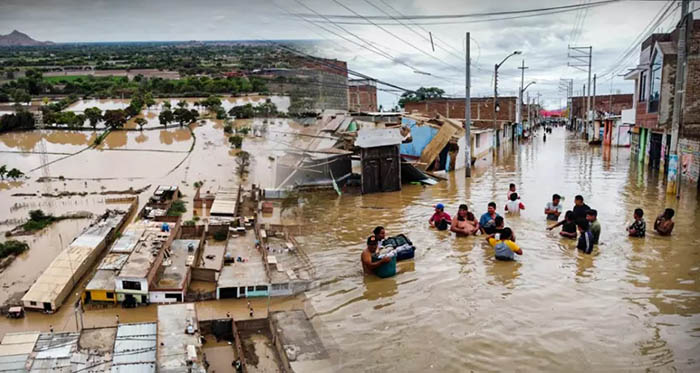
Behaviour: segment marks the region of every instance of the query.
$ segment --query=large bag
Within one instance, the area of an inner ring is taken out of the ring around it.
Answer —
[[[382,243],[382,246],[386,248],[392,248],[396,250],[396,256],[398,261],[414,258],[415,254],[415,247],[410,240],[404,234],[399,234],[399,235],[385,239]]]

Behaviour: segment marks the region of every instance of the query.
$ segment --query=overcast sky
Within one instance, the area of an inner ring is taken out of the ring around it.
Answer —
[[[223,0],[180,1],[174,0],[0,0],[0,33],[5,34],[17,29],[38,40],[65,42],[184,40],[235,40],[314,39],[323,41],[315,52],[324,57],[346,60],[350,69],[408,89],[424,86],[439,86],[451,95],[464,96],[464,56],[465,32],[471,32],[472,80],[472,96],[491,96],[493,92],[493,65],[515,50],[522,50],[523,55],[511,57],[499,70],[499,96],[516,95],[521,80],[518,68],[524,58],[526,66],[525,82],[536,81],[527,91],[532,95],[541,94],[542,104],[551,109],[564,105],[564,94],[559,91],[559,78],[574,79],[574,93],[579,94],[588,74],[567,66],[567,45],[593,46],[593,73],[603,74],[615,67],[620,56],[646,28],[667,2],[663,1],[623,1],[584,10],[533,17],[485,22],[486,17],[473,18],[406,21],[401,24],[377,20],[378,27],[362,19],[345,21],[365,24],[310,23],[320,20],[289,15],[316,12],[325,15],[353,15],[351,10],[363,16],[397,16],[397,11],[405,15],[448,15],[542,8],[599,1],[595,0],[413,0],[263,0],[257,1]],[[679,18],[680,9],[673,9],[655,31],[666,32],[672,29]],[[616,75],[612,81],[612,91],[632,92],[632,85]],[[389,108],[396,102],[398,93],[380,91],[379,103]],[[597,82],[597,94],[611,93],[611,79],[609,74]],[[619,68],[637,65],[639,51],[636,47],[633,55]],[[345,40],[341,36],[362,45],[373,44],[374,53]],[[435,52],[428,39],[428,31],[434,35]],[[419,27],[410,22],[431,23]],[[691,3],[691,10],[699,5]]]

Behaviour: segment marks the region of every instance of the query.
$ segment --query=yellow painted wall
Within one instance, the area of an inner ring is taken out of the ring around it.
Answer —
[[[110,302],[115,303],[116,305],[117,301],[116,298],[116,294],[114,291],[110,291],[112,294],[112,298],[107,298],[107,292],[109,291],[103,290],[90,290],[91,297],[91,301]],[[86,297],[86,293],[84,292],[83,291],[82,298],[82,299],[84,303]]]

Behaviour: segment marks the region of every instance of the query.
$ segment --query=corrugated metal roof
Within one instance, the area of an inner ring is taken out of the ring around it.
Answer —
[[[26,372],[25,368],[29,354],[19,354],[21,355],[0,356],[0,372],[7,373],[22,372]]]
[[[210,215],[216,215],[233,216],[235,213],[238,193],[237,189],[233,188],[220,188],[216,193],[216,195],[210,211]]]
[[[354,145],[363,148],[368,148],[393,145],[398,145],[402,143],[403,139],[399,128],[385,128],[381,129],[360,129]]]
[[[63,301],[60,297],[67,294],[64,290],[68,287],[73,287],[75,282],[79,280],[94,260],[97,248],[107,237],[127,216],[123,211],[111,215],[107,218],[89,227],[65,249],[59,253],[46,270],[42,273],[22,299],[26,306],[28,302],[36,302],[37,304],[50,303],[57,308]]]
[[[112,372],[156,372],[157,336],[157,323],[137,323],[135,324],[120,324],[117,331],[114,348],[112,364]]]

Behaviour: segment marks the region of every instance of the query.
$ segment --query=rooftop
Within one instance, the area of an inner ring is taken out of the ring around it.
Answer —
[[[126,217],[125,212],[112,211],[106,218],[100,220],[89,227],[53,260],[51,264],[42,273],[22,299],[23,302],[49,303],[52,303],[52,309],[56,309],[67,295],[66,287],[72,288],[92,263],[102,242],[106,240],[109,234],[115,230]]]
[[[234,216],[236,208],[238,191],[236,188],[220,188],[216,193],[216,195],[210,211],[210,215],[230,216]]]
[[[328,353],[318,334],[303,310],[291,310],[293,311],[275,312],[270,315],[272,324],[276,331],[284,350],[286,354],[294,353],[294,359],[289,359],[294,371],[306,371],[303,369],[297,369],[296,365],[315,368],[307,371],[332,371]],[[316,362],[313,366],[310,362]]]
[[[200,240],[188,239],[177,239],[172,242],[170,249],[170,257],[162,264],[164,268],[163,272],[155,284],[155,289],[183,289],[186,285],[185,281],[187,273],[190,269],[187,264],[189,256],[194,256],[196,248],[200,245]],[[191,252],[189,249],[190,245],[194,248]]]
[[[115,279],[117,275],[118,271],[105,269],[98,269],[92,278],[86,286],[85,290],[89,291],[98,290],[108,290],[115,291]]]
[[[232,264],[224,266],[221,272],[217,286],[220,287],[231,287],[260,285],[269,283],[261,253],[255,247],[255,238],[253,232],[248,232],[242,236],[231,236],[228,242],[226,255],[234,259],[241,257],[246,262],[235,262]]]
[[[171,223],[167,223],[172,226],[170,232],[162,232],[161,227],[164,223],[151,221],[146,223],[146,227],[144,232],[127,261],[117,276],[123,278],[146,278],[156,260],[158,252],[160,251],[170,235],[175,233]]]
[[[112,373],[123,372],[156,372],[157,328],[157,323],[136,323],[134,324],[119,324],[114,344],[112,367]]]
[[[186,371],[191,367],[191,372],[205,372],[204,368],[196,364],[191,366],[187,364],[188,350],[188,346],[193,346],[197,352],[197,358],[201,360],[201,342],[199,338],[198,327],[198,322],[195,305],[191,303],[182,304],[162,305],[158,307],[157,338],[157,351],[158,371],[168,371],[173,372]],[[190,325],[193,330],[192,334],[188,334],[187,330]]]

